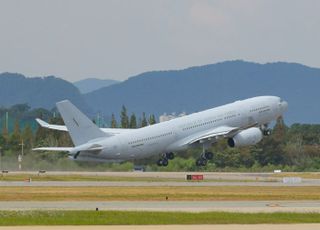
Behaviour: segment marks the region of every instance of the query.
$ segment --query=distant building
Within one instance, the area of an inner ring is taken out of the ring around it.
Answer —
[[[165,113],[159,117],[159,122],[163,122],[171,120],[175,118],[185,116],[186,114],[187,113],[183,112],[178,115],[174,114],[176,113],[168,114],[168,115]]]

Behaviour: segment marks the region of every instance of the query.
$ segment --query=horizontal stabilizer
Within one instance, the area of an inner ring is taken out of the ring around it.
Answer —
[[[38,118],[36,118],[37,123],[41,126],[41,127],[55,130],[64,131],[68,131],[67,127],[63,125],[53,125],[46,122]]]
[[[75,147],[43,147],[35,148],[32,150],[37,151],[52,151],[65,152],[69,152],[70,154],[74,154],[79,155],[80,152],[88,152],[96,154],[100,153],[103,149],[104,148],[100,145],[96,144],[86,144],[81,146]]]
[[[34,148],[31,150],[38,151],[55,151],[66,152],[70,152],[75,148],[73,147],[40,147],[38,148]]]

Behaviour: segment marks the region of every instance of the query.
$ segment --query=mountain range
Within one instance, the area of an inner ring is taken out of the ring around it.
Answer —
[[[119,83],[119,81],[108,79],[89,78],[86,79],[74,82],[73,84],[77,87],[82,94],[89,93],[91,92],[99,89],[105,87],[118,83]]]
[[[287,124],[298,123],[320,123],[320,104],[316,100],[320,95],[320,69],[308,67],[297,63],[288,63],[282,62],[262,64],[242,61],[228,61],[220,63],[188,68],[181,70],[148,72],[129,78],[128,80],[118,84],[109,86],[84,95],[86,102],[94,109],[103,113],[119,112],[122,105],[126,106],[128,110],[139,114],[143,112],[159,115],[163,113],[178,113],[183,112],[190,113],[221,105],[241,99],[262,95],[276,95],[281,97],[289,102],[289,109],[285,116],[285,120]]]
[[[71,100],[77,106],[87,112],[90,112],[83,97],[78,90],[74,85],[67,81],[53,76],[43,77],[38,77],[28,78],[21,74],[13,73],[2,73],[0,76],[0,106],[5,107],[9,107],[16,104],[20,104],[27,103],[30,107],[35,108],[40,108],[51,109],[55,107],[55,103],[62,100],[67,99]]]
[[[0,96],[0,106],[8,106],[19,103],[27,103],[32,107],[52,108],[58,100],[69,99],[87,113],[92,116],[97,113],[108,115],[114,113],[118,116],[122,106],[126,106],[130,115],[132,111],[140,116],[144,112],[158,116],[164,113],[178,113],[183,112],[190,113],[217,106],[237,100],[262,95],[278,95],[289,102],[289,109],[285,117],[286,124],[299,123],[320,123],[320,105],[316,100],[320,95],[320,69],[294,63],[281,62],[261,64],[243,61],[227,61],[218,63],[178,70],[146,72],[129,78],[125,81],[100,88],[99,81],[94,80],[96,89],[90,92],[81,94],[78,88],[70,82],[52,76],[46,77],[27,78],[19,74],[6,73],[0,74],[0,83],[1,87]]]

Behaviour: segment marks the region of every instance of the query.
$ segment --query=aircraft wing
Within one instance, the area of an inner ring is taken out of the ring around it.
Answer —
[[[208,131],[194,135],[188,139],[186,144],[190,145],[201,141],[209,141],[213,139],[216,139],[220,137],[224,137],[231,136],[238,132],[239,130],[239,128],[237,127],[222,126],[218,127]]]
[[[67,127],[63,125],[53,125],[46,122],[38,118],[36,118],[36,120],[40,126],[46,128],[56,130],[64,131],[68,131]]]

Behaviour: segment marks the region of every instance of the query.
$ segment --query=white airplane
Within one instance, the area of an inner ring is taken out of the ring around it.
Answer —
[[[137,129],[100,129],[87,117],[82,113],[71,103],[67,99],[56,104],[66,126],[49,124],[39,119],[36,121],[43,127],[57,130],[68,131],[75,147],[44,147],[36,148],[33,150],[48,151],[64,151],[69,152],[69,157],[74,160],[109,162],[119,162],[129,160],[145,158],[155,155],[159,155],[159,159],[156,163],[160,166],[167,166],[169,161],[174,158],[173,152],[184,150],[190,147],[196,147],[201,146],[203,150],[196,162],[196,166],[205,166],[208,160],[213,159],[213,153],[208,151],[209,147],[222,138],[227,138],[228,145],[233,148],[234,147],[253,145],[257,143],[262,139],[264,135],[270,135],[268,124],[282,115],[287,109],[288,103],[280,98],[275,96],[261,96],[235,102],[200,112],[177,118],[168,121]]]

